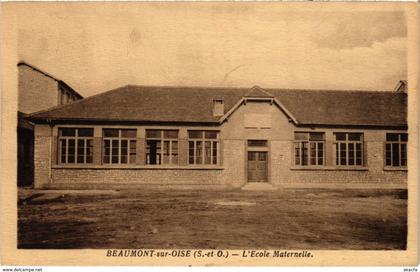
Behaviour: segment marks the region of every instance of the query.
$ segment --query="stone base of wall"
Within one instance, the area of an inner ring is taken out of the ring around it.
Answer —
[[[345,170],[311,170],[307,171],[297,170],[291,170],[281,178],[284,181],[279,184],[285,183],[298,184],[302,183],[307,184],[328,184],[332,183],[345,184],[384,184],[382,185],[391,184],[407,184],[407,171],[384,171],[377,173],[372,173],[372,171],[364,170],[357,171]]]
[[[358,183],[345,183],[332,182],[328,183],[287,183],[280,185],[280,189],[319,189],[407,189],[407,183],[371,183],[373,182],[365,183],[360,182]]]
[[[230,186],[219,184],[196,184],[198,185],[190,184],[163,184],[130,183],[51,183],[49,184],[45,184],[41,189],[66,190],[102,190],[106,189],[121,190],[182,190],[221,190],[238,189]]]
[[[74,188],[86,184],[90,186],[96,186],[100,184],[112,184],[126,186],[131,184],[138,185],[168,186],[176,185],[180,187],[184,186],[223,187],[235,187],[236,182],[223,182],[223,170],[207,170],[185,169],[134,169],[61,169],[52,169],[52,182],[46,185],[51,188],[56,184],[62,184],[57,186],[63,187],[63,184],[67,184]]]

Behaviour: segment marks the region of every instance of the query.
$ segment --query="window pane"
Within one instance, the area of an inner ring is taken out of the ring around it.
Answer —
[[[86,163],[92,163],[93,161],[93,140],[89,139],[87,140],[85,141],[87,141],[86,150]]]
[[[112,155],[111,162],[114,163],[118,163],[119,153],[119,147],[118,140],[112,140],[111,145],[112,151]]]
[[[361,135],[363,134],[357,133],[349,133],[348,136],[349,141],[360,141],[361,139]]]
[[[128,162],[132,163],[136,163],[136,140],[130,140],[130,153],[129,151],[130,159],[129,157],[130,161]]]
[[[362,160],[363,156],[363,147],[361,143],[356,143],[356,165],[362,165],[363,159]]]
[[[203,138],[203,131],[188,131],[189,138],[193,138],[194,139],[199,138]]]
[[[403,133],[399,136],[401,137],[401,141],[406,142],[408,141],[408,135],[409,134]]]
[[[121,155],[126,155],[124,156],[128,155],[128,140],[121,140]]]
[[[257,152],[248,152],[248,161],[256,161],[257,159]]]
[[[323,165],[323,143],[318,143],[318,165]]]
[[[349,157],[348,165],[354,165],[355,163],[355,156],[354,156],[355,154],[354,143],[349,143],[348,146],[348,159]]]
[[[263,147],[267,146],[267,141],[265,140],[248,140],[248,146],[251,147]]]
[[[66,141],[67,140],[63,139],[61,141],[60,139],[61,149],[61,163],[66,163]]]
[[[339,159],[339,154],[340,156],[339,149],[339,144],[337,143],[334,144],[335,153],[335,157],[336,159],[335,164],[338,165],[339,165],[340,160]]]
[[[128,156],[126,155],[121,155],[121,163],[123,164],[127,164],[128,162]]]
[[[119,130],[117,129],[104,129],[103,132],[104,133],[104,137],[119,137]]]
[[[93,137],[93,129],[91,128],[79,128],[78,131],[78,136],[81,137]]]
[[[216,139],[218,134],[218,131],[206,131],[205,134],[205,138],[210,139]]]
[[[172,141],[172,154],[171,163],[174,164],[178,164],[178,141]]]
[[[71,163],[75,163],[75,140],[73,139],[69,139],[68,142],[68,161],[66,162]]]
[[[164,141],[163,144],[163,164],[169,164],[170,147],[170,141]]]
[[[308,133],[304,132],[296,132],[294,133],[295,139],[296,140],[308,140]]]
[[[320,141],[324,140],[324,133],[310,133],[310,140],[319,141]]]
[[[202,160],[203,154],[203,142],[201,141],[197,141],[196,144],[196,164],[202,164],[203,162],[203,158]]]
[[[345,143],[341,143],[340,146],[340,165],[347,165],[346,154],[347,152],[346,145]]]
[[[266,161],[267,159],[267,153],[265,152],[259,152],[259,161]]]
[[[302,154],[302,165],[308,165],[308,143],[304,142],[302,144],[301,142],[302,148],[301,152]]]
[[[300,143],[294,143],[295,147],[295,165],[300,165]]]
[[[386,136],[386,140],[389,141],[398,141],[398,135],[400,134],[394,133],[387,133]]]
[[[213,142],[213,148],[212,146],[213,150],[213,162],[211,163],[216,164],[217,164],[217,147],[218,143],[217,142]]]
[[[166,138],[170,138],[177,139],[178,137],[178,131],[176,130],[164,130],[163,133],[164,136],[162,137]]]
[[[316,152],[316,143],[311,142],[310,144],[310,148],[311,160],[310,158],[311,165],[316,165],[317,160],[316,157],[317,153]]]
[[[84,163],[84,156],[85,148],[84,146],[85,142],[86,141],[78,139],[80,140],[77,141],[77,163]]]
[[[121,130],[121,137],[126,138],[136,138],[136,136],[137,130],[135,129],[125,129]]]
[[[392,162],[391,155],[391,144],[386,144],[385,149],[386,147],[386,164],[387,166],[391,166],[391,160]]]
[[[398,166],[400,165],[399,156],[399,144],[397,143],[393,143],[392,146],[392,166]]]
[[[400,145],[401,149],[401,166],[406,166],[407,164],[407,146],[406,144],[402,144]]]
[[[60,136],[75,136],[76,134],[76,129],[72,128],[61,128],[60,131]]]
[[[194,164],[194,143],[193,141],[189,141],[189,164]]]
[[[211,164],[211,143],[210,141],[206,141],[205,144],[205,164]]]
[[[110,163],[110,140],[104,140],[104,157],[103,159],[104,163]]]
[[[335,133],[335,137],[337,141],[341,141],[346,140],[346,134],[344,133]]]
[[[160,138],[162,137],[161,132],[163,131],[159,130],[146,130],[146,138]]]

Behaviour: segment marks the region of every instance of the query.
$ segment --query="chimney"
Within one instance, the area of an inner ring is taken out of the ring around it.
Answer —
[[[398,92],[407,93],[407,81],[405,80],[400,80],[397,85],[394,89],[394,92]]]
[[[213,102],[213,116],[216,117],[220,117],[224,115],[224,101],[221,99],[214,99]]]

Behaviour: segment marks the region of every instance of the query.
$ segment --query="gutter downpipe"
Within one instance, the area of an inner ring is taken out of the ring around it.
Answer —
[[[49,184],[53,183],[52,182],[52,163],[53,157],[52,159],[53,154],[52,152],[53,144],[52,146],[53,136],[53,126],[51,120],[48,119],[46,120],[49,125],[50,129],[50,133],[49,150],[50,154],[49,159],[49,164],[48,162],[49,167],[48,170]]]

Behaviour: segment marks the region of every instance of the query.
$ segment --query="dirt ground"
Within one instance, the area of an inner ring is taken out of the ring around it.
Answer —
[[[18,248],[174,248],[241,249],[245,248],[278,249],[405,249],[407,228],[407,190],[322,190],[310,189],[267,191],[262,192],[233,190],[224,191],[166,190],[146,190],[142,189],[114,191],[45,191],[20,189],[18,205]]]

